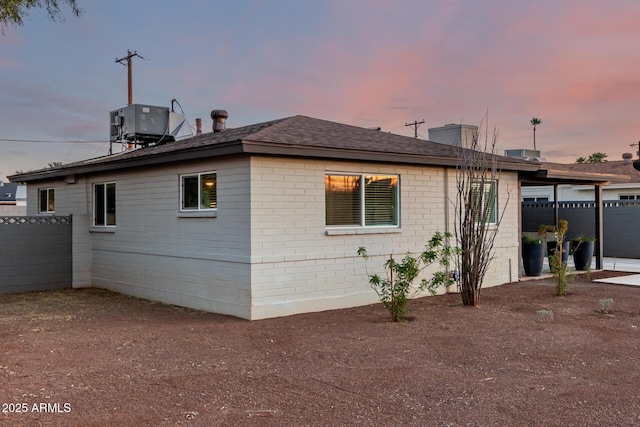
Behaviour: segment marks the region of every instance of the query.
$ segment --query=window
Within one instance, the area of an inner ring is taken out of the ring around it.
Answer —
[[[116,184],[113,183],[94,184],[94,226],[116,226]]]
[[[355,175],[339,174],[325,174],[325,214],[327,226],[358,226],[362,227],[381,226],[399,226],[399,175],[371,175],[359,174]]]
[[[473,202],[476,207],[479,202],[481,207],[478,211],[476,217],[476,221],[480,220],[479,216],[486,212],[486,222],[490,224],[496,224],[497,204],[497,181],[479,181],[472,184],[472,192]]]
[[[208,172],[197,174],[181,176],[181,210],[212,210],[217,209],[217,174],[214,172]]]
[[[619,196],[619,200],[633,200],[640,199],[640,195],[626,194],[622,194],[620,195]]]
[[[55,199],[54,195],[55,195],[54,189],[51,188],[47,189],[39,189],[39,213],[53,213],[55,210]]]

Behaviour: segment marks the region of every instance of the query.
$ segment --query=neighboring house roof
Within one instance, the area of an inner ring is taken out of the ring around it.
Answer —
[[[640,172],[633,167],[633,162],[619,161],[609,161],[594,163],[582,163],[564,164],[546,163],[543,165],[548,165],[554,167],[563,169],[567,171],[609,175],[611,176],[610,182],[613,184],[628,183],[640,183]]]
[[[604,162],[599,164],[563,164],[547,162],[541,164],[540,170],[533,173],[527,173],[522,185],[540,185],[563,184],[593,184],[597,183],[607,185],[613,182],[620,183],[625,183],[629,182],[629,170],[621,167],[619,162],[606,162],[607,163],[618,163],[618,167],[613,166],[612,168],[597,166],[606,164]],[[633,165],[629,166],[633,169]]]
[[[18,185],[17,183],[2,183],[0,186],[0,203],[16,203],[16,196]]]
[[[150,146],[98,158],[11,176],[10,180],[25,182],[49,178],[165,163],[207,157],[240,154],[272,155],[292,157],[325,158],[359,161],[372,161],[430,165],[457,166],[459,147],[397,135],[385,132],[332,122],[300,115],[222,131],[218,133],[209,133],[161,145]],[[524,171],[538,171],[540,163],[495,155],[499,167],[505,170]]]

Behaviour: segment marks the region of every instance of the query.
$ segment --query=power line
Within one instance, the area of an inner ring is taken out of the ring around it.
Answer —
[[[109,141],[103,140],[87,140],[83,141],[77,140],[57,140],[59,141],[51,140],[37,140],[15,139],[10,139],[0,138],[0,142],[35,143],[64,143],[69,144],[69,143],[73,144],[78,143],[105,143]]]
[[[98,113],[102,108],[105,104],[108,95],[112,92],[115,85],[125,69],[122,69],[116,78],[111,85],[109,89],[98,106],[96,108],[93,114],[92,119],[96,117]],[[69,149],[63,161],[64,164],[69,157],[76,146],[77,145],[72,145]],[[76,141],[80,139],[84,134],[88,127],[89,123],[85,121],[85,124],[80,134],[76,139]],[[102,150],[102,146],[108,142],[104,141],[100,147],[96,152],[97,153]]]

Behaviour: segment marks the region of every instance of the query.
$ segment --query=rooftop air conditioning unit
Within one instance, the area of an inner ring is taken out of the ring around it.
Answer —
[[[540,158],[541,154],[540,150],[524,149],[508,149],[504,151],[506,157],[514,157],[527,159],[534,158]]]
[[[126,141],[138,143],[144,145],[157,143],[161,141],[166,142],[175,141],[174,137],[169,131],[169,109],[165,107],[137,104],[133,104],[114,111],[110,112],[110,141],[114,142],[119,141]]]

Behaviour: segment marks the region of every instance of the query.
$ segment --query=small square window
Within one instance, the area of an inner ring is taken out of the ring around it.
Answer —
[[[217,172],[206,172],[197,174],[181,176],[181,210],[208,211],[217,209]]]

